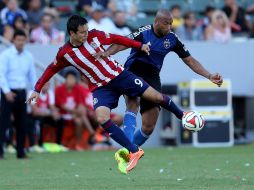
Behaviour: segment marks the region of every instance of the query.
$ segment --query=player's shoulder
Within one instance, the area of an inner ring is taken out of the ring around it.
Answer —
[[[94,29],[93,29],[89,31],[88,34],[88,41],[94,38],[98,38],[99,40],[102,39],[106,38],[110,38],[110,34],[106,32],[100,30]]]
[[[71,46],[69,41],[67,42],[63,45],[60,47],[59,48],[57,54],[57,56],[61,56],[59,57],[63,56],[67,51],[68,53],[68,49],[69,50]]]
[[[176,33],[172,31],[170,31],[168,35],[173,38],[178,39],[179,39]]]
[[[152,25],[150,24],[151,25],[147,25],[139,27],[137,30],[129,35],[128,36],[129,38],[133,39],[140,35],[142,35],[143,32],[148,31],[152,29]]]
[[[147,30],[151,30],[152,29],[152,25],[150,23],[149,25],[145,25],[138,28],[138,31],[142,32]]]

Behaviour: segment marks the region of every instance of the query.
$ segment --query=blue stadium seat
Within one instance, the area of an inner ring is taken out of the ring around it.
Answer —
[[[190,7],[190,11],[191,9],[192,11],[200,13],[205,11],[205,9],[208,5],[212,6],[214,3],[214,1],[212,0],[187,0],[188,3]]]

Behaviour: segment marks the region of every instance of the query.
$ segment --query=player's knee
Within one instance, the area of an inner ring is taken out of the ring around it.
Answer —
[[[156,93],[154,97],[155,103],[159,104],[160,103],[163,101],[163,97],[161,93]]]
[[[101,116],[97,116],[96,118],[98,123],[101,125],[103,124],[110,119],[109,117]]]
[[[126,101],[126,105],[127,109],[131,111],[136,112],[138,111],[139,103],[139,99],[135,98],[136,99],[127,99]]]
[[[152,133],[155,127],[155,125],[151,125],[147,124],[148,125],[142,125],[142,131],[147,135],[153,134]]]

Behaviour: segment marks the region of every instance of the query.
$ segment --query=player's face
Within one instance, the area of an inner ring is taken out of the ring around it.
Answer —
[[[172,25],[173,21],[172,17],[164,17],[166,18],[161,18],[156,21],[155,26],[157,32],[160,36],[164,36],[168,34],[171,30]]]
[[[87,40],[88,34],[88,28],[87,23],[86,25],[82,25],[78,27],[78,29],[76,33],[72,32],[71,36],[75,41],[79,43],[83,43]]]

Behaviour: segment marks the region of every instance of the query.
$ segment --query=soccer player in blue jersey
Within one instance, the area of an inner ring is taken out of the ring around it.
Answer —
[[[144,53],[139,50],[132,48],[131,52],[125,64],[125,68],[138,76],[143,78],[148,84],[157,90],[161,92],[160,72],[165,56],[170,52],[175,52],[182,60],[189,67],[198,74],[210,80],[219,86],[221,85],[223,80],[219,73],[212,74],[205,69],[196,59],[192,57],[184,45],[179,39],[175,33],[171,32],[171,29],[173,20],[170,12],[163,9],[158,11],[153,24],[141,27],[135,32],[129,35],[129,37],[142,43],[150,45],[150,55]],[[139,146],[143,145],[152,133],[159,115],[160,107],[159,105],[141,98],[140,103],[138,98],[126,97],[127,110],[124,119],[124,132],[133,143]],[[113,44],[106,51],[97,56],[109,56],[127,48],[125,46]],[[170,111],[175,114],[177,118],[181,120],[183,115],[183,111],[171,101],[172,106]],[[136,124],[136,115],[140,104],[140,112],[142,116],[142,127],[135,132]]]

